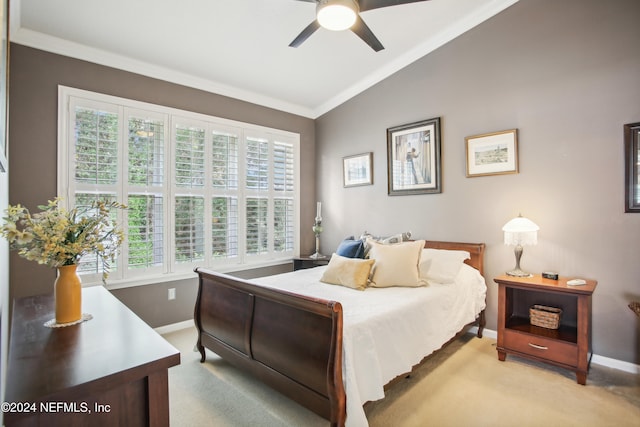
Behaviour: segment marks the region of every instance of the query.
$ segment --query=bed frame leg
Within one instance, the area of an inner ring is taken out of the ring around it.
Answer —
[[[199,338],[194,348],[194,351],[196,351],[200,352],[201,356],[200,363],[204,363],[206,359],[206,355],[204,346],[202,346],[200,339],[201,338]]]
[[[483,331],[486,324],[485,312],[486,311],[482,310],[479,317],[478,322],[477,338],[482,338],[483,336]]]

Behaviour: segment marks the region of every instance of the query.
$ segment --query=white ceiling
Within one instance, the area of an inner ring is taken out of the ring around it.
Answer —
[[[315,17],[315,4],[306,2],[287,0],[11,0],[11,40],[16,43],[201,89],[312,118],[319,116],[513,4],[519,0],[433,0],[384,8],[364,12],[360,15],[386,48],[377,53],[350,31],[334,32],[321,28],[297,49],[287,46]]]

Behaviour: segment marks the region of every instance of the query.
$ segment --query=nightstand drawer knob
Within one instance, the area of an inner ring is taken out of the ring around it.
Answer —
[[[544,350],[548,350],[548,347],[544,346],[537,345],[532,343],[528,343],[529,346],[535,348],[535,349]]]

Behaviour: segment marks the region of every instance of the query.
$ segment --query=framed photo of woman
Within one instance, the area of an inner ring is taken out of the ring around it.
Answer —
[[[405,195],[437,193],[441,193],[441,152],[440,129],[440,117],[394,127],[387,129],[388,175],[388,195]]]

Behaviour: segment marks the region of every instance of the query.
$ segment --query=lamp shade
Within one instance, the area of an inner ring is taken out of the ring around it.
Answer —
[[[502,229],[504,233],[504,244],[515,246],[533,245],[537,244],[537,233],[540,227],[532,221],[520,215],[519,217],[514,218],[504,225]]]
[[[317,6],[316,13],[317,21],[321,26],[330,30],[337,31],[345,30],[351,27],[355,22],[357,17],[358,9],[357,3],[352,0],[321,0]]]

